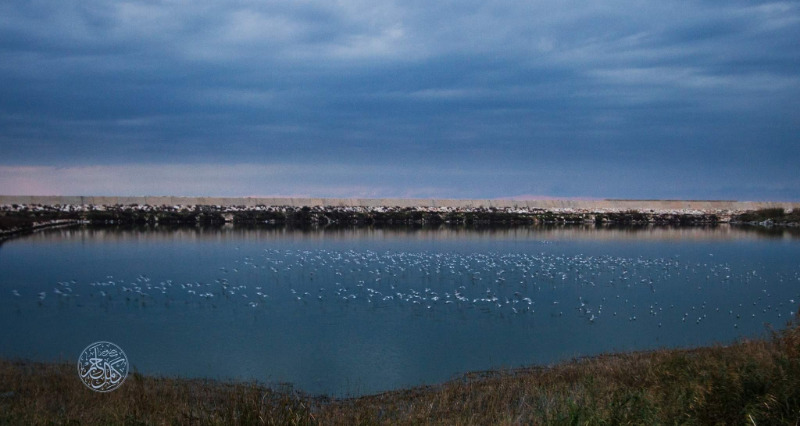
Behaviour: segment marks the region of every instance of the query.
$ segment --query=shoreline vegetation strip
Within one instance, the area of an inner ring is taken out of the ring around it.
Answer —
[[[550,366],[536,366],[517,369],[469,373],[442,384],[396,390],[353,398],[336,398],[306,395],[287,386],[270,387],[254,382],[237,382],[149,376],[134,372],[121,388],[107,394],[88,391],[76,375],[73,362],[44,363],[22,360],[0,359],[0,424],[293,424],[297,425],[338,424],[778,424],[797,424],[800,420],[800,325],[796,320],[780,331],[771,331],[762,339],[741,340],[731,345],[610,354],[577,359]]]
[[[706,226],[726,223],[748,225],[797,227],[800,223],[800,210],[787,211],[781,207],[742,212],[670,211],[652,211],[644,212],[632,210],[613,212],[571,211],[507,208],[449,208],[403,207],[355,208],[351,207],[227,206],[198,205],[194,206],[107,205],[24,205],[14,204],[0,206],[0,236],[26,232],[47,227],[77,224],[108,225],[216,225],[228,223],[247,225],[323,226],[530,226],[554,224],[611,225]]]

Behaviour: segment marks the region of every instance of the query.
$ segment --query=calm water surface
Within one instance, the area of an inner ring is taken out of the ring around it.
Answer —
[[[715,229],[645,230],[518,229],[485,231],[447,230],[370,230],[304,231],[230,228],[132,231],[76,228],[46,231],[0,244],[0,356],[75,361],[83,348],[96,340],[108,340],[122,346],[134,368],[143,373],[290,383],[313,394],[354,395],[443,381],[463,372],[546,363],[603,352],[702,345],[764,335],[767,324],[780,329],[793,318],[800,302],[800,239],[787,236],[771,237],[724,227]]]

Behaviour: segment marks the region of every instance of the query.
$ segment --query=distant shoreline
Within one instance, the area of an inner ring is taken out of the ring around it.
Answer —
[[[247,207],[266,206],[308,207],[352,207],[375,208],[381,207],[444,208],[468,209],[475,208],[499,208],[536,209],[558,212],[621,212],[631,210],[655,213],[735,213],[772,208],[782,208],[786,210],[800,209],[800,202],[756,201],[712,200],[632,200],[610,199],[549,199],[527,200],[501,199],[451,199],[397,198],[308,198],[264,197],[184,197],[162,196],[43,196],[0,195],[0,205],[22,204],[27,205],[106,205],[195,206]]]
[[[47,227],[72,224],[111,225],[217,225],[228,223],[243,225],[258,225],[263,224],[294,227],[339,226],[526,226],[551,225],[694,226],[712,226],[723,224],[800,227],[800,203],[717,201],[697,201],[551,200],[520,202],[509,200],[434,200],[390,199],[381,200],[232,198],[228,199],[177,197],[24,197],[0,196],[0,237],[29,232]]]

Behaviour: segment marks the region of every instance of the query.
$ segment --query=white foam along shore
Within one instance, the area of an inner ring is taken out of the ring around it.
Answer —
[[[20,205],[70,206],[72,210],[81,210],[85,208],[122,205],[186,207],[199,206],[215,206],[234,210],[263,207],[330,207],[338,210],[367,211],[380,211],[387,208],[412,208],[422,211],[438,212],[500,209],[509,212],[525,213],[547,211],[557,213],[614,213],[632,211],[657,214],[716,214],[724,216],[762,209],[779,208],[789,211],[800,208],[800,202],[745,201],[723,200],[626,200],[604,199],[548,199],[526,200],[500,199],[451,199],[335,198],[207,197],[142,196],[0,196],[0,205],[10,206],[15,204]]]

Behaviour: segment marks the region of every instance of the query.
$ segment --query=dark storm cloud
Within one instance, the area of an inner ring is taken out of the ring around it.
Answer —
[[[298,1],[254,2],[123,1],[5,2],[0,8],[0,171],[10,184],[37,174],[59,180],[55,171],[68,166],[87,173],[109,165],[190,170],[192,165],[215,164],[222,168],[277,167],[294,174],[281,188],[249,186],[245,193],[302,193],[312,195],[364,194],[378,196],[496,197],[525,194],[556,196],[710,198],[800,198],[794,165],[800,160],[800,46],[800,2],[602,2],[350,1],[334,2]],[[203,181],[164,172],[176,180],[174,192],[201,192]],[[241,194],[244,181],[228,181],[227,189],[207,184],[210,191]],[[86,181],[57,191],[98,192]],[[140,189],[125,187],[128,192],[153,193],[144,181]],[[333,173],[345,166],[354,174]]]

